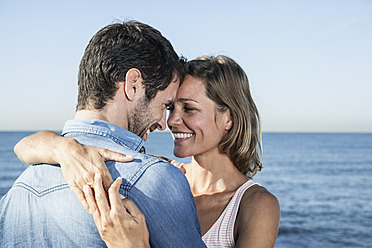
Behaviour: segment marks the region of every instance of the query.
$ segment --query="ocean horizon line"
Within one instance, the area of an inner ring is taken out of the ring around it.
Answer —
[[[265,133],[280,133],[287,134],[285,133],[292,134],[372,134],[372,131],[301,131],[295,130],[297,131],[290,131],[288,130],[284,131],[266,130],[261,132],[264,134]],[[32,129],[28,130],[26,129],[13,130],[9,130],[3,129],[5,130],[0,130],[1,133],[17,133],[15,132],[22,133],[36,133],[42,131],[52,131],[57,133],[61,133],[63,131],[62,130],[42,129]],[[160,131],[155,129],[154,133],[170,133],[170,131],[168,130]]]

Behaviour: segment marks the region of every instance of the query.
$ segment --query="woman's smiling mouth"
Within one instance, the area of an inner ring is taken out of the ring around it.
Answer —
[[[173,138],[174,136],[175,141],[178,141],[185,140],[190,138],[195,134],[191,133],[184,133],[176,132],[178,133],[173,133]]]

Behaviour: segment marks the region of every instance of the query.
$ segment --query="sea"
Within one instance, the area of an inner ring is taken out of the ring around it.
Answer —
[[[372,247],[372,133],[263,133],[263,168],[253,179],[264,186],[278,198],[281,208],[281,218],[278,236],[275,247],[279,248],[318,247],[328,248],[357,247]],[[28,165],[19,161],[13,151],[14,145],[22,138],[35,132],[0,132],[0,198],[8,191],[16,179]],[[149,137],[146,147],[146,153],[160,155],[183,162],[188,162],[191,158],[181,159],[175,158],[172,153],[173,142],[169,132],[153,132]]]

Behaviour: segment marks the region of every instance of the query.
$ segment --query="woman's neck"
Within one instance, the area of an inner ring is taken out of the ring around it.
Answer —
[[[234,165],[230,158],[227,154],[217,151],[209,153],[193,156],[191,164],[185,165],[186,172],[185,174],[189,182],[194,197],[205,194],[211,194],[229,191],[234,191],[247,180],[247,177],[242,174]]]

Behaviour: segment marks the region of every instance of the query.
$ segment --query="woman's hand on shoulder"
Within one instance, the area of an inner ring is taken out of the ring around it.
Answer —
[[[83,186],[88,185],[93,186],[94,182],[94,175],[97,173],[101,174],[103,179],[103,186],[105,190],[108,190],[113,181],[110,173],[105,163],[105,162],[110,160],[120,162],[128,162],[133,160],[133,156],[128,156],[105,149],[91,146],[86,146],[82,145],[74,139],[66,138],[55,148],[56,159],[61,166],[62,172],[69,186],[86,210],[88,210],[88,206],[83,191]]]
[[[150,247],[149,240],[149,235],[144,216],[135,204],[130,200],[125,198],[119,194],[119,188],[122,181],[122,178],[117,178],[108,190],[108,201],[102,185],[102,179],[100,174],[96,174],[94,186],[94,196],[91,188],[87,185],[84,186],[84,191],[89,207],[89,213],[92,214],[98,230],[102,238],[108,247]]]
[[[156,157],[165,161],[180,169],[185,175],[186,171],[184,167],[184,163],[179,162],[175,160],[172,160],[163,156],[155,156],[147,154],[150,156]]]
[[[265,248],[274,247],[278,232],[280,219],[280,207],[277,198],[263,187],[254,185],[244,193],[240,206],[238,216],[236,221],[237,225],[237,230],[238,236],[236,242],[236,247],[252,247]]]
[[[95,173],[100,173],[103,177],[103,187],[107,190],[113,181],[109,172],[104,162],[111,160],[121,162],[128,162],[133,160],[133,156],[128,156],[105,149],[89,146],[84,146],[72,138],[63,137],[52,131],[42,131],[26,137],[16,144],[14,150],[18,157],[24,162],[31,164],[48,163],[61,165],[62,172],[69,186],[87,211],[88,207],[83,191],[83,185],[93,185]]]

